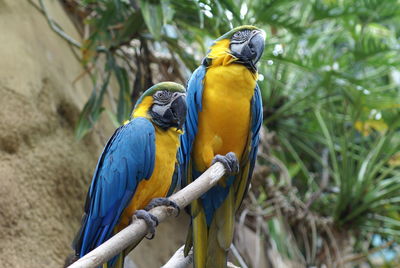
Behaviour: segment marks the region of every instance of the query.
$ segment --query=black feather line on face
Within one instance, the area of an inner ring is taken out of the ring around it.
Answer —
[[[249,69],[251,71],[255,73],[256,73],[258,69],[257,68],[254,63],[253,63],[251,59],[248,59],[234,52],[231,52],[230,54],[235,57],[239,59],[234,62],[237,63],[238,63],[243,65]]]
[[[169,113],[170,113],[168,104],[171,102],[172,96],[172,92],[164,90],[156,92],[153,96],[153,104],[149,112],[153,122],[159,126],[161,128],[165,130],[168,129],[169,125],[169,120],[172,115],[168,114]]]
[[[150,110],[149,113],[152,119],[151,119],[155,124],[161,128],[161,129],[166,130],[170,127],[171,127],[170,121],[169,120],[165,118],[165,114],[163,115],[161,115],[157,113],[152,110]],[[165,112],[167,113],[170,111],[168,110]],[[173,116],[171,115],[172,116],[167,116],[168,118]]]

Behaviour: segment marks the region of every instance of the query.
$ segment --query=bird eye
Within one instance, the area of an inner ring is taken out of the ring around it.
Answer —
[[[250,30],[246,29],[244,30],[242,30],[237,32],[232,36],[232,40],[235,41],[243,42],[244,41],[247,39],[251,32]]]
[[[233,36],[233,38],[237,39],[241,39],[239,38],[243,35],[242,34],[239,30],[239,32],[236,32]]]
[[[170,93],[172,92],[166,91],[159,91],[155,93],[154,98],[155,99],[163,103],[167,103],[170,99],[172,94]]]

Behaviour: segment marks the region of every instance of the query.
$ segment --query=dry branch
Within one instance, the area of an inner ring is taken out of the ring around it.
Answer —
[[[129,246],[138,242],[147,234],[147,225],[142,219],[136,219],[127,227],[112,237],[104,243],[87,254],[68,267],[71,268],[94,268],[106,262]],[[225,170],[222,164],[217,162],[203,173],[200,177],[190,184],[170,197],[170,200],[174,201],[180,208],[184,208],[194,200],[198,198],[216,184],[220,178],[224,175]],[[172,210],[164,206],[154,208],[148,212],[156,216],[161,223],[163,221],[172,214]]]
[[[48,13],[47,9],[44,3],[43,4],[43,0],[39,0],[39,2],[40,8],[37,7],[35,3],[31,0],[30,1],[30,3],[33,5],[40,11],[44,14],[49,25],[51,29],[64,39],[69,43],[78,48],[81,48],[82,46],[80,43],[73,38],[71,37],[63,31],[61,27],[52,19]]]
[[[184,245],[180,247],[168,261],[168,262],[161,267],[162,268],[189,268],[193,262],[193,250],[191,249],[188,255],[188,256],[185,257],[184,254],[184,249],[185,245]]]
[[[184,249],[185,245],[184,245],[179,248],[166,264],[161,267],[162,268],[187,268],[192,267],[193,261],[193,249],[189,252],[188,256],[184,257]],[[239,268],[241,267],[236,266],[230,262],[227,262],[227,268]],[[243,261],[242,268],[247,266]],[[233,249],[233,247],[230,248]]]

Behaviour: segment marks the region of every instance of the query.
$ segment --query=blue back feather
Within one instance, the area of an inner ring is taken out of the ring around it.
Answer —
[[[153,126],[150,121],[144,118],[135,118],[127,124],[117,129],[106,145],[104,150],[99,159],[86,200],[85,209],[85,213],[82,223],[82,227],[75,239],[73,245],[77,255],[81,257],[111,237],[115,228],[123,211],[129,203],[135,193],[137,186],[141,180],[150,178],[154,168],[155,156],[155,131]]]
[[[186,180],[186,176],[194,140],[197,133],[198,127],[198,114],[202,109],[202,104],[203,82],[205,75],[206,71],[206,67],[202,65],[196,69],[192,75],[188,83],[186,100],[188,109],[186,119],[184,126],[185,133],[180,137],[181,145],[178,152],[178,158],[180,166],[180,173],[182,174],[181,178],[182,182],[182,186],[184,186],[188,183]]]

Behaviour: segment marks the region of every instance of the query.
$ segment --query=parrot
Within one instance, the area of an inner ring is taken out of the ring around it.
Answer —
[[[252,25],[244,25],[231,30],[214,41],[202,63],[192,74],[187,85],[187,100],[188,112],[184,128],[185,132],[181,137],[181,144],[178,155],[182,182],[182,186],[191,183],[215,162],[220,162],[224,165],[226,172],[224,177],[212,188],[198,199],[191,203],[189,211],[191,222],[185,245],[185,255],[193,247],[195,268],[218,268],[227,266],[227,254],[233,239],[234,227],[234,217],[247,191],[255,164],[259,139],[259,133],[263,118],[261,92],[257,84],[258,74],[256,65],[263,53],[265,44],[265,32]]]
[[[154,235],[155,227],[158,223],[157,218],[147,211],[156,206],[164,205],[173,207],[179,211],[179,207],[166,197],[177,184],[178,176],[174,175],[177,165],[176,158],[180,142],[179,138],[181,134],[187,111],[185,88],[181,85],[173,82],[162,82],[151,87],[142,94],[135,105],[130,120],[126,122],[116,130],[107,143],[98,161],[86,199],[81,227],[76,236],[72,245],[77,260],[107,240],[130,223],[133,215],[146,221],[151,239]],[[133,248],[129,248],[102,266],[104,267],[123,267],[124,256]]]

